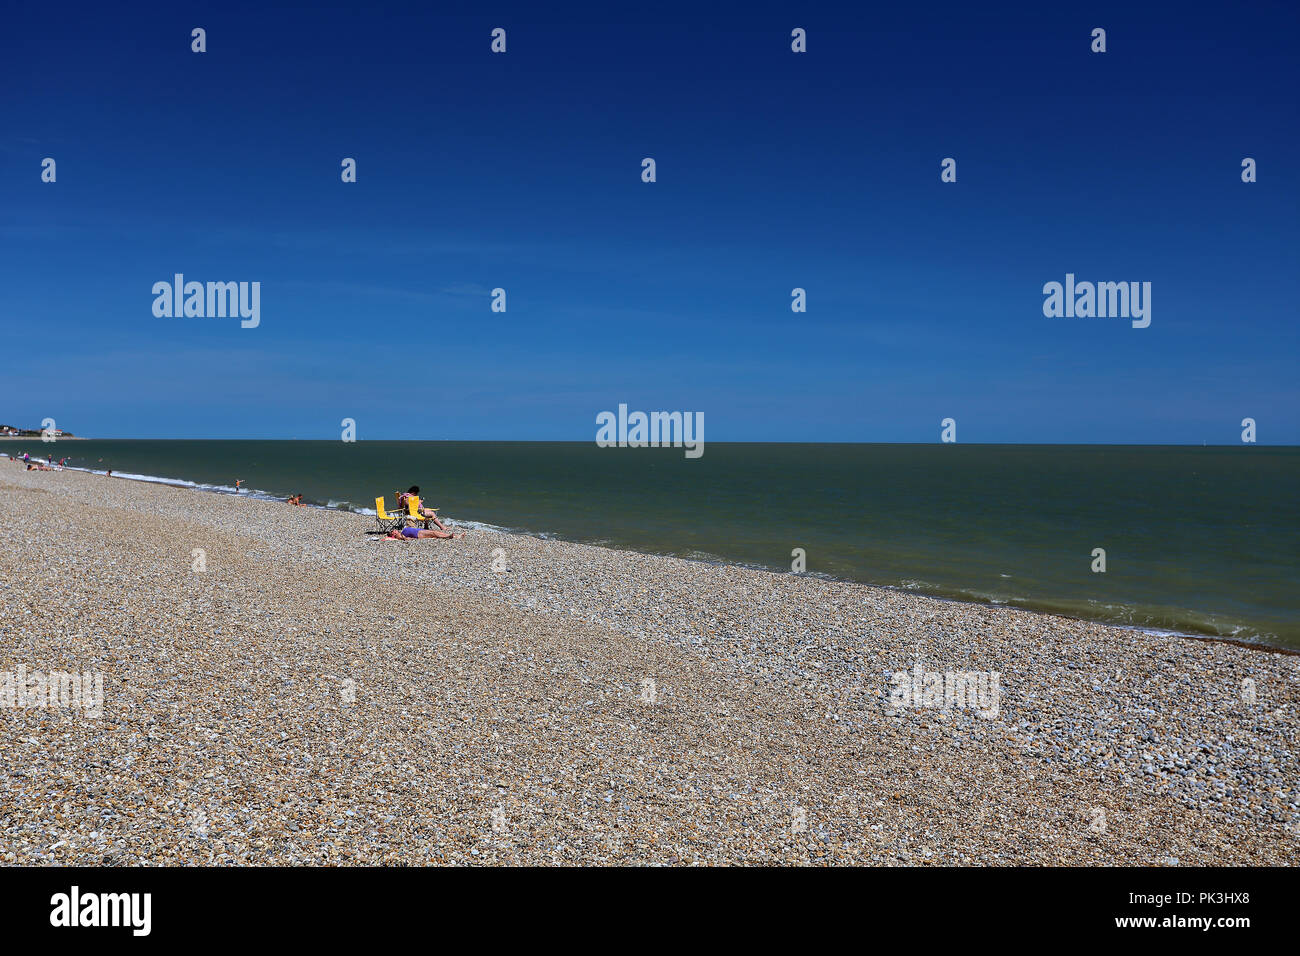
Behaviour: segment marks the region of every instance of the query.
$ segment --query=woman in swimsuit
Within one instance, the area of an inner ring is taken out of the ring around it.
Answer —
[[[454,533],[432,529],[420,529],[410,526],[390,532],[383,540],[399,540],[433,538],[445,539],[463,537],[463,532]]]
[[[413,486],[405,493],[397,493],[397,500],[399,507],[404,509],[408,507],[407,502],[409,498],[419,496],[419,486]],[[444,531],[448,530],[439,519],[435,509],[431,509],[421,505],[420,512],[425,518],[431,520],[440,529]]]

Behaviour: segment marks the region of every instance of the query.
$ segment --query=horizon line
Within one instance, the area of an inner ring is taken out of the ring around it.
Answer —
[[[1016,447],[1060,446],[1065,447],[1201,447],[1224,448],[1256,445],[1281,448],[1300,448],[1300,443],[1266,442],[1203,443],[1144,441],[955,441],[865,441],[843,440],[764,439],[760,440],[711,440],[701,444],[736,445],[958,445]],[[406,443],[537,444],[594,444],[594,439],[520,439],[400,438],[356,439],[348,443],[336,438],[307,438],[289,437],[261,438],[239,437],[135,437],[131,436],[91,437],[80,435],[59,438],[47,443],[37,436],[0,436],[0,441],[31,441],[43,444],[56,444],[62,441],[218,441],[241,442],[303,442],[353,444]],[[641,447],[676,448],[672,445],[646,446]]]

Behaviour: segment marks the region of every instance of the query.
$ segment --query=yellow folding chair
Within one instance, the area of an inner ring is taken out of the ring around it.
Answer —
[[[380,496],[375,499],[376,517],[381,532],[387,534],[393,530],[402,526],[405,521],[405,516],[400,513],[394,515],[386,512],[384,497]]]
[[[427,528],[431,519],[422,513],[421,499],[417,496],[411,495],[407,497],[408,511],[408,517],[413,520],[422,523]],[[430,508],[431,511],[436,511],[436,508]]]

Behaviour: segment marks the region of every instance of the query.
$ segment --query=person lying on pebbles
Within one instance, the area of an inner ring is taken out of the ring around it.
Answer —
[[[464,532],[448,532],[435,529],[423,529],[407,526],[399,531],[395,529],[385,536],[383,540],[398,540],[432,538],[446,539],[464,537]]]

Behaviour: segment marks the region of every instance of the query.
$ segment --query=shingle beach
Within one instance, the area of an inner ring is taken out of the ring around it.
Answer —
[[[377,541],[373,517],[72,472],[32,472],[0,459],[0,670],[102,672],[104,713],[97,720],[74,708],[0,707],[0,862],[11,864],[454,864],[1285,865],[1300,859],[1297,656],[1231,644],[1147,633],[999,607],[960,604],[874,587],[626,552],[479,529],[458,540]],[[961,708],[891,707],[892,674],[921,668],[999,674],[997,716]]]

